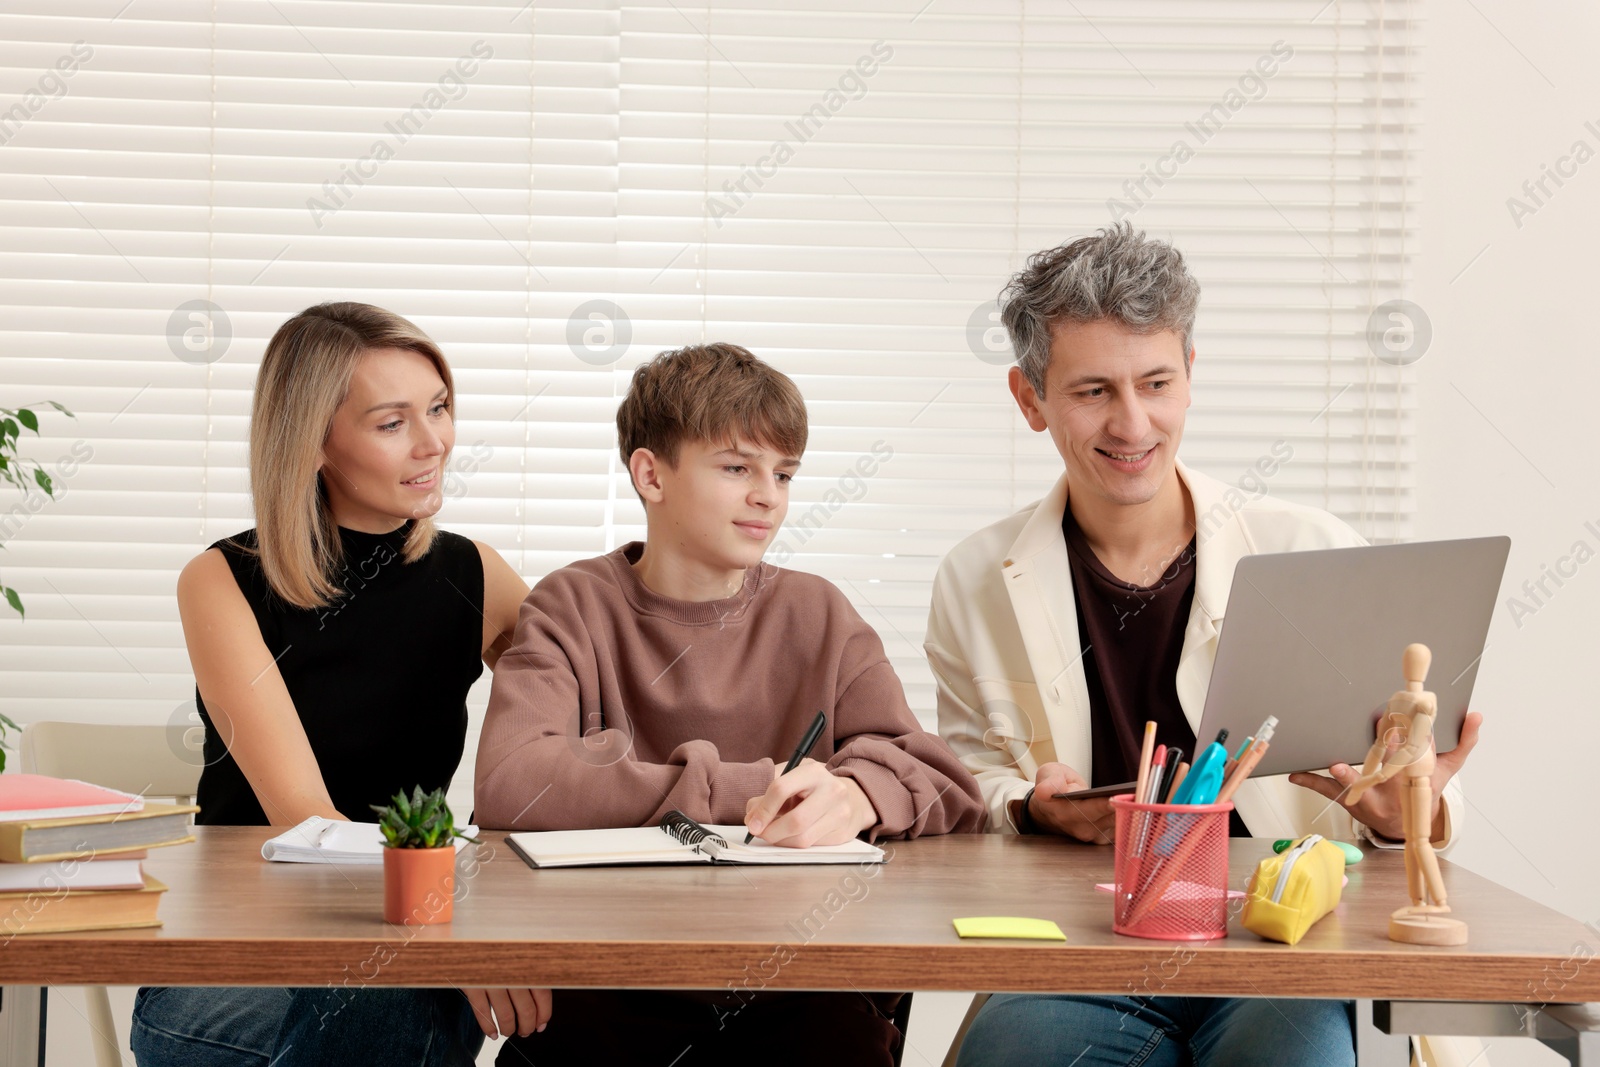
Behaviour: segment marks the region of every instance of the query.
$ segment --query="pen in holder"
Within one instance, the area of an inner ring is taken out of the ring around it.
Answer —
[[[1163,940],[1204,940],[1225,937],[1227,930],[1228,829],[1232,801],[1206,805],[1136,804],[1124,795],[1111,800],[1116,819],[1113,931],[1126,935]]]

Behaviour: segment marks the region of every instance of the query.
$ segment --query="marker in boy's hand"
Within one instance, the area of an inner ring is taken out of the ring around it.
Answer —
[[[832,773],[825,764],[806,758],[794,770],[778,774],[766,793],[748,801],[745,823],[750,832],[759,835],[769,844],[790,847],[842,844],[878,823],[879,817],[871,802],[853,778]]]
[[[797,768],[813,749],[827,726],[827,715],[825,709],[819,709],[807,730],[785,765],[781,770],[775,770],[775,780]],[[747,845],[751,843],[755,835],[753,830],[747,833],[743,843]],[[749,815],[751,804],[747,802],[745,815]],[[786,803],[785,807],[793,807],[792,803]]]

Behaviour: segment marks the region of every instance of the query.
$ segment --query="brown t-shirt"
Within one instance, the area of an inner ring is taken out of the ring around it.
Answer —
[[[1153,582],[1140,586],[1114,576],[1095,555],[1068,507],[1063,518],[1091,708],[1093,786],[1110,785],[1136,778],[1146,720],[1156,722],[1159,743],[1182,746],[1192,763],[1195,740],[1176,693],[1176,674],[1193,597],[1195,545],[1193,540]]]
[[[1145,587],[1116,578],[1095,555],[1068,507],[1063,518],[1063,532],[1068,549],[1079,630],[1091,708],[1092,786],[1111,785],[1136,779],[1146,721],[1156,721],[1158,743],[1182,747],[1185,760],[1192,764],[1197,741],[1181,706],[1176,689],[1176,674],[1194,594],[1196,543],[1194,539],[1168,564],[1168,569]],[[1250,836],[1236,810],[1230,814],[1230,836]]]
[[[1184,749],[1184,760],[1195,763],[1195,736],[1178,698],[1178,664],[1195,595],[1195,537],[1149,585],[1136,585],[1112,574],[1095,554],[1069,508],[1061,520],[1061,534],[1067,538],[1067,556],[1072,564],[1072,598],[1078,609],[1078,642],[1083,649],[1083,670],[1090,689],[1090,742],[1094,763],[1093,785],[1113,785],[1139,777],[1139,751],[1144,743],[1144,722],[1154,720],[1158,742]],[[1251,837],[1236,810],[1227,816],[1230,837]]]
[[[872,838],[982,830],[986,818],[977,784],[941,738],[920,728],[878,637],[839,590],[820,577],[763,564],[748,570],[742,590],[726,600],[696,603],[664,597],[647,588],[631,565],[644,548],[636,541],[610,554],[566,566],[541,579],[520,608],[514,644],[499,660],[476,760],[476,822],[489,829],[548,830],[653,825],[674,808],[702,822],[742,824],[747,799],[764,793],[820,708],[829,721],[810,757],[858,783],[880,817]]]

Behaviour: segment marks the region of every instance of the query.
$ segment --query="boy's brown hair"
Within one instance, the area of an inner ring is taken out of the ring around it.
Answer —
[[[680,447],[685,441],[730,442],[736,437],[760,443],[796,459],[802,455],[808,438],[808,420],[803,398],[791,379],[737,344],[714,342],[665,351],[637,368],[616,416],[620,453],[625,466],[636,449],[646,448],[675,468]]]

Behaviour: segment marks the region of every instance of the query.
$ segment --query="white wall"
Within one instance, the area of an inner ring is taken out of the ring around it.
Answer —
[[[1592,43],[1600,37],[1600,8],[1577,4],[1517,7],[1505,0],[1438,0],[1429,29],[1423,240],[1416,298],[1433,320],[1434,344],[1420,362],[1419,537],[1437,538],[1506,533],[1514,542],[1474,702],[1486,717],[1483,742],[1462,776],[1472,798],[1471,829],[1451,858],[1585,921],[1600,921],[1600,860],[1588,819],[1599,811],[1583,755],[1600,747],[1600,705],[1592,673],[1600,630],[1600,561],[1583,566],[1530,614],[1515,619],[1505,599],[1582,539],[1599,554],[1600,503],[1595,432],[1600,420],[1600,371],[1593,318],[1597,307],[1595,241],[1600,235],[1600,160],[1588,163],[1518,230],[1504,202],[1581,137],[1600,153],[1600,137],[1582,128],[1586,119],[1600,128],[1600,74],[1593,65]]]
[[[1503,0],[1437,0],[1429,12],[1425,68],[1423,243],[1415,297],[1432,318],[1434,344],[1420,362],[1419,539],[1507,533],[1514,541],[1473,704],[1487,716],[1482,741],[1462,776],[1470,801],[1470,827],[1450,859],[1579,919],[1600,924],[1600,838],[1590,822],[1600,812],[1585,756],[1600,747],[1600,700],[1593,677],[1600,627],[1600,561],[1583,565],[1530,614],[1515,618],[1504,600],[1583,540],[1600,552],[1600,502],[1595,433],[1600,421],[1600,369],[1595,340],[1596,282],[1595,239],[1600,236],[1600,159],[1591,160],[1517,227],[1505,203],[1581,139],[1599,153],[1600,125],[1600,74],[1593,62],[1593,44],[1600,39],[1600,8],[1584,3],[1525,5]],[[1528,1040],[1493,1042],[1495,1066],[1562,1062]]]

